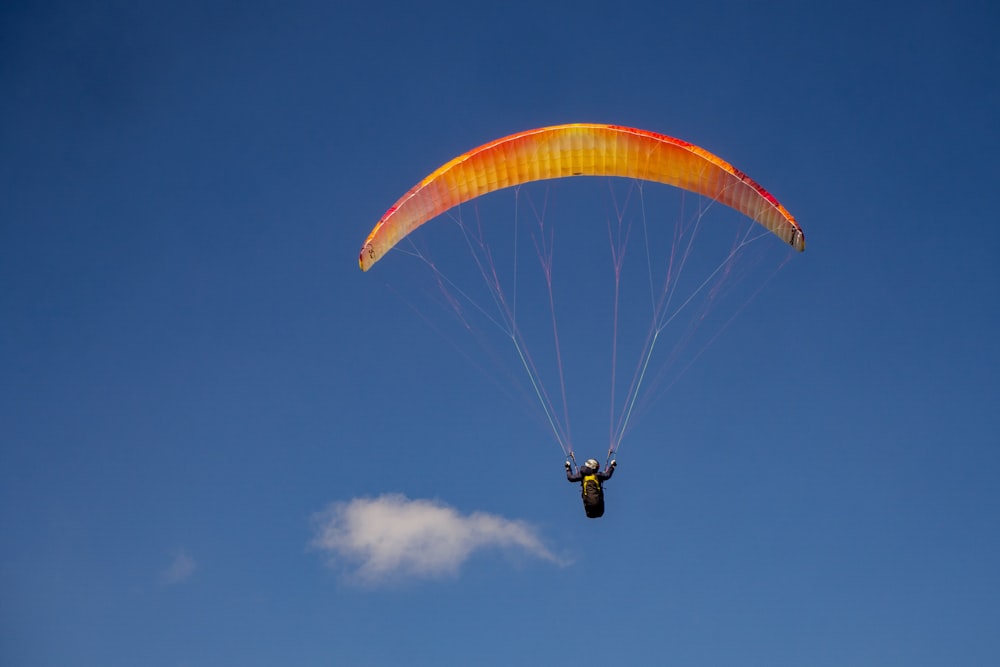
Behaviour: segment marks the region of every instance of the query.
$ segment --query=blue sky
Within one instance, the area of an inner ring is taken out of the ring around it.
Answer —
[[[167,3],[14,3],[0,10],[0,524],[0,659],[10,665],[538,664],[819,665],[993,665],[1000,659],[998,475],[1000,280],[995,202],[1000,107],[993,3],[517,3]],[[586,521],[548,431],[434,329],[397,297],[419,269],[397,254],[362,274],[355,259],[369,228],[402,193],[445,160],[492,139],[537,126],[586,121],[636,126],[685,139],[723,156],[770,189],[802,223],[809,243],[642,419],[624,447],[603,520]]]

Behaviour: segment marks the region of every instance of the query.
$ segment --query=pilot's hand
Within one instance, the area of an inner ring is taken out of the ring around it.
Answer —
[[[564,465],[564,466],[567,472],[568,471],[571,469],[571,465],[569,461],[566,461]]]
[[[616,460],[612,460],[609,465],[610,465],[611,468],[615,468],[617,464]]]

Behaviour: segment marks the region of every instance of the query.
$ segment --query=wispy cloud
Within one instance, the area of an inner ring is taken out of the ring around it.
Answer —
[[[388,494],[375,498],[361,498],[335,503],[314,516],[315,535],[312,546],[325,552],[331,565],[349,567],[362,583],[375,584],[403,576],[432,577],[456,573],[460,567],[475,551],[490,548],[513,549],[551,562],[562,563],[542,542],[532,527],[526,523],[480,512],[464,515],[444,504],[429,500],[411,500],[402,495]]]
[[[169,566],[161,573],[160,578],[161,583],[165,585],[173,585],[181,583],[185,581],[191,577],[197,568],[197,563],[186,550],[180,550],[175,554],[173,559]]]

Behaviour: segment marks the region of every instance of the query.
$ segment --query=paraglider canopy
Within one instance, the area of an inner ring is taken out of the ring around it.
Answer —
[[[736,304],[736,313],[759,291],[747,279],[750,249],[777,247],[786,259],[793,254],[776,243],[756,243],[776,237],[799,253],[805,249],[804,233],[790,213],[763,187],[720,157],[685,141],[654,132],[616,125],[577,123],[528,130],[494,140],[446,162],[411,188],[386,211],[365,239],[359,255],[359,267],[365,272],[402,241],[399,252],[420,259],[431,272],[433,293],[441,292],[441,303],[479,346],[489,337],[475,325],[481,321],[489,332],[497,331],[513,347],[509,362],[522,366],[528,381],[524,393],[537,398],[541,415],[567,459],[567,468],[576,467],[563,353],[555,302],[571,293],[575,298],[584,281],[554,279],[554,229],[546,219],[546,204],[536,208],[527,197],[535,224],[528,243],[520,244],[518,214],[523,184],[582,176],[607,178],[612,205],[606,218],[610,284],[604,293],[608,307],[603,327],[595,327],[611,339],[603,367],[577,335],[573,351],[609,385],[609,466],[636,414],[649,407],[735,317],[718,306]],[[675,224],[646,225],[645,182],[673,185],[682,204],[689,192],[697,202],[692,215],[678,215]],[[479,207],[488,207],[492,198],[483,196],[509,187],[515,197],[513,235],[495,245],[484,230],[506,226],[479,225]],[[460,241],[435,246],[443,255],[431,260],[408,234],[438,216],[454,221]],[[700,224],[709,208],[734,213],[742,230]],[[577,300],[591,325],[601,317],[596,292]],[[482,277],[480,299],[460,278],[463,268]],[[524,245],[537,261],[532,274],[517,254]],[[545,354],[533,354],[528,343],[550,337]],[[474,224],[464,221],[460,204],[472,202]],[[619,359],[636,358],[634,370],[621,372]],[[685,355],[681,349],[697,336],[703,344]],[[643,324],[628,331],[618,325],[630,317]],[[637,233],[631,236],[633,218],[626,211],[635,200]],[[641,258],[623,278],[626,257]],[[591,261],[574,261],[590,276]],[[620,199],[613,190],[620,185],[631,190]],[[523,278],[533,276],[539,281],[530,289]],[[566,217],[568,225],[590,216]],[[654,348],[667,352],[654,361]],[[590,325],[579,333],[595,334]],[[620,297],[627,289],[634,290],[628,298]],[[518,302],[518,290],[528,297]],[[745,288],[730,290],[739,281]]]
[[[712,153],[679,139],[644,130],[613,125],[580,123],[539,128],[511,135],[486,144],[453,159],[431,173],[398,200],[380,219],[363,244],[359,258],[360,269],[366,271],[403,238],[425,222],[457,205],[487,193],[533,181],[576,176],[611,176],[653,181],[675,186],[709,197],[743,213],[762,225],[797,250],[804,251],[805,244],[803,232],[792,216],[774,197],[742,172]]]

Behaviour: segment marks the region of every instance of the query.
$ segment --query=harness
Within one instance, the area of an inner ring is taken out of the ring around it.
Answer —
[[[591,474],[583,476],[582,485],[582,496],[585,497],[587,496],[587,486],[589,482],[595,485],[597,491],[601,491],[601,485],[600,481],[595,474]]]

